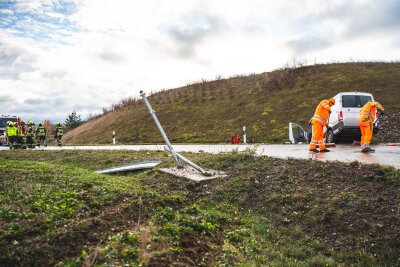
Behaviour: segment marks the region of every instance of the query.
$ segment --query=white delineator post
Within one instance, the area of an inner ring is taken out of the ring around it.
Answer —
[[[115,139],[115,131],[112,132],[113,145],[115,145],[116,144]]]
[[[246,144],[246,126],[243,126],[243,144]]]

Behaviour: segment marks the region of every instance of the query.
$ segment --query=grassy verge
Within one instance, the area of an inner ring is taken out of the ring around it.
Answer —
[[[218,155],[190,154],[189,157],[203,166],[226,171],[229,177],[198,184],[158,172],[157,169],[116,175],[97,175],[94,170],[145,159],[161,159],[164,166],[172,165],[173,161],[167,154],[159,152],[103,151],[0,151],[0,262],[1,266],[54,265],[62,266],[125,265],[205,265],[231,266],[288,265],[292,266],[383,265],[400,265],[400,170],[380,166],[297,160],[284,160],[265,157],[256,158],[250,153],[234,153]]]

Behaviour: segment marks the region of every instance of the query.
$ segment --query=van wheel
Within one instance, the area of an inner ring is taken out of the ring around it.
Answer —
[[[326,136],[326,142],[329,143],[334,143],[335,141],[335,136],[332,129],[329,129]]]

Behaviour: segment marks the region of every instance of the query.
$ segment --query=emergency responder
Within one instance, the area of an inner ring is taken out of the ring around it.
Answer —
[[[35,134],[35,123],[31,120],[29,120],[28,123],[28,125],[26,133],[26,141],[28,148],[34,148],[35,146],[34,140]]]
[[[361,138],[361,152],[366,153],[371,152],[375,152],[375,150],[371,148],[370,147],[370,143],[372,138],[376,112],[380,115],[382,115],[384,111],[384,109],[382,105],[378,102],[372,101],[370,101],[367,103],[361,108],[359,118],[360,122]]]
[[[47,147],[47,142],[46,137],[47,133],[45,128],[42,123],[39,123],[37,128],[36,130],[37,144],[39,148],[42,143],[45,147]]]
[[[324,133],[323,129],[328,123],[329,116],[331,112],[331,108],[335,103],[335,98],[331,98],[328,100],[322,100],[316,108],[315,113],[310,122],[312,125],[312,137],[309,148],[310,151],[315,153],[322,152],[328,152],[331,150],[326,149],[324,137]],[[317,143],[319,146],[319,152],[317,149]]]
[[[14,149],[16,149],[20,148],[20,130],[18,122],[13,122],[13,124],[16,128],[16,135],[14,145]]]
[[[57,121],[56,126],[54,133],[54,137],[57,141],[57,145],[60,146],[62,146],[61,139],[63,135],[63,128],[60,122],[58,122]]]
[[[25,137],[26,131],[26,125],[24,121],[22,120],[21,119],[18,128],[18,143],[21,148],[26,149],[26,135]]]
[[[8,132],[10,125],[10,121],[7,121],[5,129],[5,136],[7,145],[9,145],[8,138]]]
[[[12,149],[14,148],[15,149],[17,133],[16,123],[14,122],[9,122],[9,124],[7,128],[6,132],[9,148]]]
[[[9,137],[9,130],[11,126],[10,127],[11,121],[7,121],[5,131],[5,136],[7,145],[10,146],[9,140],[8,135]]]

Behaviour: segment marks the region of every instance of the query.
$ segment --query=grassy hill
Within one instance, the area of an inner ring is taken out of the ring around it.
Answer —
[[[319,65],[282,69],[271,72],[202,82],[156,93],[149,96],[149,100],[171,141],[176,143],[195,142],[229,142],[232,130],[241,135],[243,126],[247,126],[248,142],[267,143],[283,142],[287,140],[289,122],[297,122],[305,126],[312,115],[319,101],[333,96],[342,91],[351,91],[370,92],[387,110],[388,117],[398,119],[394,114],[398,114],[400,98],[400,63],[340,63],[336,64]],[[145,143],[162,142],[162,138],[144,104],[141,100],[123,100],[118,104],[114,105],[112,110],[67,133],[64,137],[65,142],[71,144],[90,144],[111,143],[111,132],[115,129],[118,143]],[[386,134],[385,141],[396,141]]]

